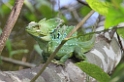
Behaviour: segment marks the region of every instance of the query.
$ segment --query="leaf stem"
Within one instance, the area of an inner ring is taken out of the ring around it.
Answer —
[[[78,30],[86,21],[94,12],[93,9],[88,15],[84,17],[82,21],[78,23],[76,27],[68,34],[66,38],[70,38],[68,37],[72,36],[72,34]]]

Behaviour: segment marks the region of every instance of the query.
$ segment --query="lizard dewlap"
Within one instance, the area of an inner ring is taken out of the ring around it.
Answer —
[[[46,20],[47,19],[43,19],[38,22],[34,22],[34,21],[30,23],[29,24],[26,28],[26,30],[38,43],[40,47],[43,51],[42,55],[43,55],[44,58],[42,58],[46,61],[50,54],[53,53],[56,48],[67,35],[74,27],[75,26],[71,26],[61,25],[63,24],[63,20],[62,20],[58,18],[53,18]],[[58,60],[60,64],[63,64],[66,60],[74,55],[75,55],[75,57],[81,60],[84,60],[85,56],[84,58],[84,53],[85,53],[91,49],[92,49],[95,39],[93,37],[89,40],[87,41],[83,41],[83,36],[84,35],[80,36],[82,33],[80,30],[79,32],[75,32],[71,37],[72,38],[68,40],[62,47],[58,52],[54,58]]]

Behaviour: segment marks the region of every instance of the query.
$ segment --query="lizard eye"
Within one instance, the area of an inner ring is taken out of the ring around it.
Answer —
[[[53,34],[53,38],[56,39],[60,39],[60,33],[56,33],[58,34]]]
[[[38,24],[34,27],[37,29],[40,29],[40,26]]]
[[[57,37],[59,40],[60,37],[60,33],[57,33]]]

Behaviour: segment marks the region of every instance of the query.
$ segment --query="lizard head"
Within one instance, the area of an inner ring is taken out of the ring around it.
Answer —
[[[40,20],[38,23],[33,21],[34,22],[30,22],[29,24],[26,28],[26,30],[30,35],[36,39],[38,38],[39,39],[43,41],[50,41],[52,37],[51,38],[51,33],[54,32],[54,31],[57,27],[63,23],[63,21],[61,19],[57,18],[53,18],[48,20],[44,19]]]

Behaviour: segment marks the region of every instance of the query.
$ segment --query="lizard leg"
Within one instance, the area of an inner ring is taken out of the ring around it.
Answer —
[[[78,58],[80,60],[85,60],[86,58],[83,51],[80,47],[75,47],[74,53],[76,58]]]
[[[65,55],[61,58],[59,62],[61,63],[59,64],[64,64],[66,60],[70,58],[73,54],[72,52],[70,53],[69,53]]]
[[[42,55],[42,60],[44,64],[47,60],[49,56],[49,54],[44,52],[43,50],[41,57]]]

